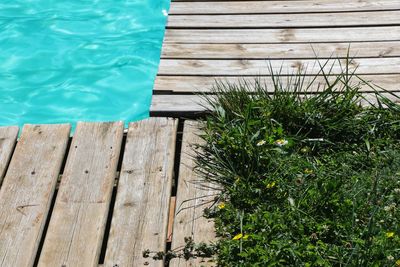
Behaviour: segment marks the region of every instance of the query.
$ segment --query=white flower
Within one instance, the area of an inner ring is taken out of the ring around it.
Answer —
[[[289,197],[288,199],[289,203],[291,206],[295,206],[295,203],[293,198]]]
[[[389,205],[384,207],[384,210],[387,212],[391,211],[396,209],[396,203],[393,203]]]
[[[395,188],[394,191],[396,193],[400,193],[400,188]]]
[[[267,142],[264,140],[259,141],[256,145],[258,146],[261,146],[265,144]]]
[[[387,258],[389,261],[393,261],[394,259],[395,258],[391,255],[387,256]]]

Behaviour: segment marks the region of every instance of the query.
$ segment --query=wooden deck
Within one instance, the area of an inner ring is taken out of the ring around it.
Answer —
[[[176,249],[183,245],[184,237],[192,237],[197,242],[215,240],[213,223],[201,216],[204,203],[214,198],[215,192],[200,186],[194,168],[192,144],[200,142],[198,125],[195,121],[167,118],[166,116],[182,117],[196,115],[204,111],[196,93],[208,93],[216,78],[235,82],[238,78],[249,79],[260,76],[270,83],[267,68],[269,59],[274,69],[286,68],[289,73],[314,64],[316,59],[315,50],[320,60],[334,56],[345,58],[350,43],[354,66],[358,66],[358,72],[368,80],[396,93],[400,93],[400,0],[295,0],[288,1],[232,0],[177,0],[172,1],[159,69],[154,88],[152,114],[164,116],[130,124],[125,130],[122,122],[104,123],[79,123],[72,137],[69,124],[51,125],[26,125],[20,130],[16,127],[0,127],[0,267],[16,267],[46,266],[53,267],[98,266],[116,267],[137,266],[164,266],[163,262],[141,257],[144,250],[164,251],[168,248]],[[187,262],[175,258],[168,266],[213,266],[199,259]],[[368,94],[371,90],[366,86],[363,90]]]
[[[400,92],[400,0],[362,0],[358,1],[334,0],[290,0],[286,1],[234,0],[172,0],[166,33],[163,46],[161,62],[155,84],[152,105],[152,113],[159,115],[189,115],[204,111],[204,107],[199,104],[200,100],[196,93],[207,93],[216,79],[235,81],[239,78],[253,80],[255,76],[264,77],[266,84],[270,83],[267,66],[269,60],[276,71],[282,66],[285,73],[291,73],[307,66],[309,73],[315,73],[316,69],[312,69],[317,55],[321,60],[333,57],[345,58],[350,44],[351,55],[354,59],[353,66],[358,66],[357,74],[382,87],[395,92]],[[363,87],[364,92],[372,91],[369,87]],[[339,72],[337,67],[332,72]]]
[[[213,199],[215,192],[201,188],[196,183],[198,179],[193,169],[194,164],[192,144],[199,142],[197,122],[165,118],[153,118],[130,124],[124,134],[123,122],[105,123],[78,123],[74,136],[70,136],[69,124],[51,125],[25,125],[18,139],[18,127],[0,127],[0,244],[0,267],[47,266],[51,267],[98,266],[120,267],[131,266],[165,266],[162,262],[142,257],[143,250],[165,251],[167,247],[177,248],[182,245],[184,237],[193,237],[195,241],[214,241],[214,227],[201,214],[203,207],[201,202]],[[192,266],[197,263],[174,260],[169,266]],[[174,200],[170,208],[171,199],[176,199],[176,210]]]

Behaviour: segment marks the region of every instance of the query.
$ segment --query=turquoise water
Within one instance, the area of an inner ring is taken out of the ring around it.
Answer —
[[[25,123],[58,123],[82,121],[102,121],[123,120],[127,122],[141,119],[148,116],[153,84],[159,62],[160,53],[166,20],[166,14],[169,7],[169,0],[1,0],[0,4],[0,125],[21,125]]]

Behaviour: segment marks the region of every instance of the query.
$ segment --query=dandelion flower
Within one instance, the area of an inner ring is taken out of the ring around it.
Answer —
[[[249,238],[249,235],[247,234],[243,236],[242,239],[245,240]]]
[[[240,181],[240,177],[236,177],[235,181],[233,182],[236,184],[238,184]]]
[[[280,146],[280,147],[284,146],[288,144],[288,141],[284,139],[279,139],[275,141],[275,145]]]
[[[395,263],[397,267],[400,267],[400,259],[398,259]]]
[[[238,240],[242,238],[244,236],[242,235],[244,234],[240,233],[236,235],[231,239],[234,240]]]
[[[387,238],[393,238],[395,234],[394,232],[387,232],[386,235]]]
[[[225,204],[226,203],[222,202],[218,204],[218,208],[220,209],[224,209],[225,208]]]
[[[305,174],[312,174],[313,172],[313,170],[311,169],[306,168],[304,171]]]
[[[266,187],[268,188],[266,189],[270,189],[275,187],[276,183],[275,181],[271,183],[268,183]]]
[[[264,140],[259,141],[256,145],[258,146],[261,146],[265,144],[267,142]]]

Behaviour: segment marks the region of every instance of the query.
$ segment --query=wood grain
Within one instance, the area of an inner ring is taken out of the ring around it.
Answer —
[[[292,74],[296,73],[300,70],[307,70],[307,74],[317,74],[321,71],[316,60],[269,60],[271,61],[263,60],[186,60],[162,59],[159,66],[158,75],[209,75],[222,76],[226,75],[230,76],[253,75],[269,75],[271,66],[274,73],[278,73],[282,68],[283,74]],[[357,68],[357,74],[361,75],[368,74],[400,74],[400,57],[394,58],[379,58],[381,59],[368,58],[352,59],[349,65],[350,68]],[[332,60],[323,68],[327,71],[331,69],[331,74],[338,74],[342,73],[341,66],[336,62]],[[346,59],[340,59],[340,63],[345,67]],[[326,60],[320,60],[321,64],[325,64]]]
[[[368,27],[364,28],[360,27],[332,28],[318,28],[296,29],[292,28],[284,29],[167,29],[165,34],[164,43],[168,42],[177,43],[267,43],[306,43],[329,42],[344,42],[400,41],[400,26],[395,26],[385,27],[381,27]]]
[[[198,28],[260,28],[301,28],[310,27],[319,28],[324,27],[363,26],[363,27],[380,25],[387,26],[391,25],[396,26],[400,26],[400,11],[381,11],[377,12],[357,12],[335,13],[311,13],[306,15],[302,14],[262,14],[242,15],[171,15],[168,19],[167,28],[181,29]]]
[[[64,124],[62,125],[25,125],[11,161],[0,191],[0,266],[21,267],[27,267],[33,265],[48,213],[68,141],[70,129],[69,125]]]
[[[0,187],[4,177],[6,169],[10,160],[13,151],[15,146],[15,144],[17,137],[19,128],[16,126],[12,126],[8,127],[0,127]]]
[[[182,114],[186,112],[194,113],[198,112],[202,112],[208,109],[204,107],[200,97],[196,95],[184,95],[174,94],[172,95],[153,95],[150,110],[150,112],[154,114],[165,113],[169,114],[172,113],[180,113]]]
[[[270,76],[259,76],[261,77],[253,76],[233,77],[223,76],[158,76],[155,81],[154,87],[154,91],[168,93],[199,93],[210,92],[217,81],[227,83],[237,83],[241,81],[244,81],[248,83],[253,84],[256,79],[260,81],[267,86],[268,91],[273,92],[274,88],[272,80]],[[400,91],[400,74],[393,74],[391,75],[364,75],[359,77],[377,86],[376,89],[380,87],[390,91]],[[309,89],[312,91],[319,89],[325,85],[326,83],[323,77],[318,77],[315,81],[313,86]],[[361,82],[360,87],[360,91],[366,92],[370,92],[372,91],[371,87],[362,82],[356,77],[352,79],[356,83]],[[311,82],[313,77],[311,76],[304,79],[307,84]],[[283,82],[287,81],[287,76],[283,78]],[[330,80],[335,79],[335,77],[331,77]]]
[[[245,1],[213,1],[205,2],[201,1],[179,2],[172,2],[170,9],[169,14],[173,15],[180,14],[258,14],[263,13],[268,14],[281,13],[279,14],[302,13],[333,12],[363,11],[396,10],[400,9],[400,1],[396,0],[371,0],[357,1],[337,0],[333,1],[315,0],[293,1]]]
[[[400,41],[393,41],[389,42],[367,42],[341,43],[294,44],[245,44],[241,43],[233,44],[181,44],[165,43],[162,52],[162,58],[173,59],[294,59],[337,58],[337,57],[344,58],[348,56],[348,51],[351,58],[369,58],[400,57]]]
[[[194,169],[196,165],[194,160],[195,154],[194,152],[197,145],[205,143],[199,136],[200,132],[198,122],[186,120],[184,126],[183,139],[178,180],[177,197],[177,203],[174,222],[172,244],[172,249],[177,249],[181,248],[185,245],[184,241],[185,237],[191,237],[195,243],[205,242],[209,244],[216,241],[214,225],[213,220],[207,219],[203,216],[204,209],[212,205],[217,193],[212,187],[216,187],[202,180],[196,173]],[[211,259],[192,259],[188,261],[179,258],[171,261],[170,267],[197,266],[215,266],[214,262],[207,262]]]
[[[166,246],[168,214],[172,180],[177,126],[177,120],[164,118],[152,118],[150,119],[130,124],[128,134],[119,182],[117,196],[112,221],[111,229],[108,242],[104,266],[110,267],[117,266],[164,266],[163,261],[155,261],[150,258],[143,258],[143,251],[147,249],[154,251],[164,251]]]
[[[123,122],[113,123],[78,123],[73,139],[54,208],[39,261],[38,266],[97,266],[113,187],[120,151],[123,133]]]
[[[180,113],[184,113],[189,115],[196,114],[202,114],[210,110],[210,106],[206,104],[201,96],[195,95],[184,95],[175,94],[171,95],[154,95],[151,106],[151,112],[158,115]],[[390,94],[386,93],[381,93],[386,97],[399,104],[400,104],[400,92],[393,92],[394,96]],[[374,96],[374,94],[369,93],[365,93],[364,97],[368,99],[373,103],[376,103]],[[362,100],[361,104],[368,105],[368,103]]]

